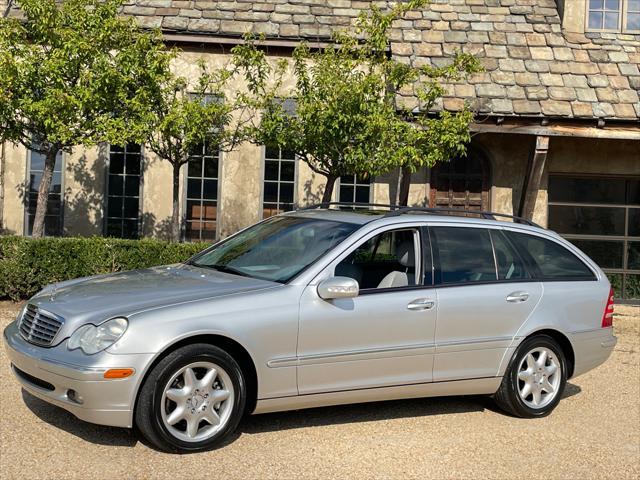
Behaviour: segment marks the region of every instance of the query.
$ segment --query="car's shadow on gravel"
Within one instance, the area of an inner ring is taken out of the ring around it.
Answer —
[[[246,417],[238,428],[239,432],[248,434],[289,429],[397,419],[412,417],[417,417],[474,412],[481,412],[488,409],[493,410],[492,401],[488,397],[480,396],[466,396],[462,397],[439,397],[383,401],[357,404],[332,406],[285,412],[272,413]]]
[[[583,390],[577,385],[573,384],[569,382],[567,382],[561,399],[565,399],[573,396],[578,394]]]
[[[248,435],[311,427],[316,427],[417,417],[472,412],[481,412],[485,410],[493,410],[492,400],[485,396],[462,396],[460,397],[439,397],[397,400],[330,406],[255,415],[248,415],[243,418],[235,432],[227,437],[218,448],[222,448],[237,440],[243,433]]]
[[[440,397],[399,400],[332,406],[301,410],[265,414],[245,417],[241,422],[236,432],[229,436],[218,448],[231,444],[243,434],[256,434],[290,429],[355,423],[450,414],[489,411],[502,413],[488,396],[461,396],[459,397]],[[89,442],[100,445],[133,447],[140,441],[153,448],[141,439],[135,431],[130,429],[94,425],[80,420],[62,408],[49,404],[32,395],[23,389],[22,397],[25,404],[40,420]],[[563,399],[579,394],[582,388],[571,383],[567,383]]]
[[[450,396],[387,401],[325,407],[252,416],[247,416],[238,427],[238,434],[251,434],[298,428],[354,423],[427,416],[474,412],[481,412],[487,410],[504,415],[489,396]],[[568,382],[563,393],[563,399],[579,394],[581,387]]]

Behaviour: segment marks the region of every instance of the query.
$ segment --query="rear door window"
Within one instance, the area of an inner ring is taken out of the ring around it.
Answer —
[[[491,230],[491,234],[497,263],[499,280],[509,281],[512,280],[522,280],[531,278],[522,259],[514,249],[501,231],[495,230]]]
[[[595,275],[588,266],[570,251],[556,242],[540,237],[526,234],[507,231],[506,234],[516,247],[521,254],[528,257],[529,261],[539,272],[538,276],[550,280],[591,280],[595,279]]]
[[[497,277],[496,268],[490,235],[488,229],[478,228],[456,227],[432,227],[430,230],[433,249],[436,262],[436,284],[455,284],[481,282],[496,281]]]

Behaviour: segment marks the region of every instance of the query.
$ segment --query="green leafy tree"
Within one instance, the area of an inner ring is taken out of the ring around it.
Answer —
[[[384,12],[374,5],[360,15],[354,35],[343,32],[335,34],[333,46],[313,51],[303,42],[295,50],[293,56],[293,71],[296,81],[295,86],[288,90],[282,87],[286,65],[270,63],[255,38],[248,37],[246,43],[233,49],[237,65],[244,71],[248,86],[248,94],[262,114],[251,131],[251,139],[257,143],[276,145],[293,152],[314,171],[327,178],[322,202],[331,201],[335,182],[340,176],[354,174],[376,176],[400,166],[406,178],[420,166],[434,164],[464,150],[469,138],[468,126],[473,116],[468,109],[455,113],[444,112],[433,116],[415,116],[397,101],[400,90],[409,90],[419,99],[421,111],[431,112],[444,91],[442,82],[459,80],[480,68],[474,57],[460,52],[453,57],[450,65],[440,68],[429,66],[417,68],[398,61],[389,56],[389,30],[394,21],[402,18],[408,10],[423,7],[427,0],[410,0]],[[293,115],[278,98],[289,98],[295,101],[296,109]]]
[[[18,143],[45,156],[44,172],[39,187],[33,234],[37,238],[44,234],[44,219],[56,155],[61,151],[69,152],[76,145],[92,146],[100,142],[120,144],[144,139],[153,119],[149,107],[161,79],[168,75],[172,53],[167,51],[158,32],[147,33],[141,30],[133,20],[117,16],[123,0],[17,0],[16,4],[24,14],[24,19],[0,18],[0,141]]]
[[[195,83],[190,85],[184,77],[175,76],[158,87],[159,94],[153,103],[154,119],[154,127],[147,139],[148,146],[159,158],[169,162],[172,166],[172,240],[179,241],[181,236],[180,199],[180,172],[193,152],[205,145],[210,149],[228,151],[232,149],[245,138],[245,131],[243,126],[246,121],[245,108],[239,98],[232,98],[227,94],[229,83],[234,77],[236,70],[235,66],[231,64],[215,69],[208,69],[201,61],[200,66],[200,74]]]

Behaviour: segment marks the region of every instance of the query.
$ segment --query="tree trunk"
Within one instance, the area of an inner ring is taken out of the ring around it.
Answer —
[[[408,206],[409,192],[411,180],[411,170],[407,167],[403,167],[401,171],[402,176],[399,189],[399,205],[404,206]]]
[[[396,206],[400,205],[399,200],[400,202],[400,193],[403,175],[402,174],[402,168],[400,167],[399,166],[398,170],[396,186],[395,192],[393,200],[392,205]]]
[[[173,192],[172,197],[173,201],[172,218],[172,236],[171,240],[177,242],[181,241],[181,225],[179,208],[180,202],[180,190],[179,186],[180,180],[180,172],[181,164],[173,164]]]
[[[326,178],[327,180],[325,188],[322,199],[322,203],[328,203],[332,201],[332,197],[335,184],[338,177],[335,175],[327,175]]]
[[[59,148],[55,147],[51,147],[51,149],[46,153],[44,169],[38,191],[37,203],[32,232],[33,238],[39,238],[44,235],[45,223],[45,216],[47,211],[49,190],[51,185],[56,158]]]

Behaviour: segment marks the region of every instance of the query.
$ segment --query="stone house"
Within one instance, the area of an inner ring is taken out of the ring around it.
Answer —
[[[407,62],[443,65],[457,48],[474,53],[486,69],[465,82],[449,86],[440,108],[455,110],[468,101],[478,110],[469,155],[413,175],[410,191],[410,204],[489,210],[527,216],[571,239],[605,268],[623,299],[640,298],[640,0],[435,0],[428,6],[393,24],[391,54]],[[282,0],[272,1],[128,0],[122,14],[134,16],[144,27],[160,27],[167,42],[181,50],[177,66],[184,75],[196,74],[195,61],[200,58],[215,66],[229,57],[229,50],[247,30],[265,34],[270,56],[287,56],[302,38],[320,47],[330,41],[332,31],[351,27],[359,13],[373,2],[354,0]],[[171,169],[140,146],[130,145],[123,149],[106,145],[61,156],[52,186],[47,235],[109,235],[129,237],[166,235],[171,209]],[[319,201],[323,182],[304,163],[276,148],[246,144],[227,154],[204,147],[183,170],[182,207],[185,240],[209,240],[226,235],[276,212]],[[35,206],[35,195],[44,159],[19,147],[5,145],[5,160],[1,170],[3,232],[29,235]],[[394,202],[398,172],[374,179],[342,178],[335,191],[335,201]],[[374,2],[384,8],[388,2]]]

